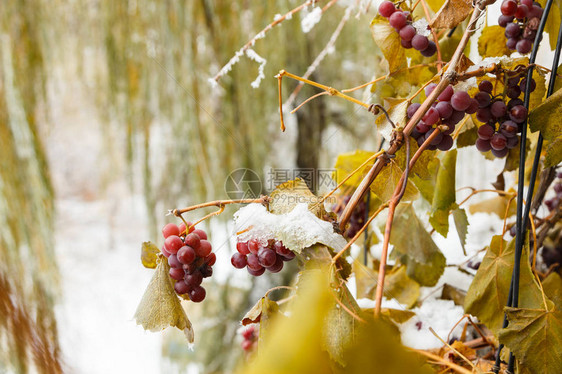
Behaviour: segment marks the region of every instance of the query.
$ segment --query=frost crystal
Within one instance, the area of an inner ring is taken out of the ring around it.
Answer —
[[[431,34],[427,20],[422,18],[412,23],[412,26],[416,29],[416,33],[427,37]]]
[[[257,62],[259,65],[257,78],[250,84],[254,88],[258,88],[260,84],[262,79],[265,78],[264,69],[267,62],[268,61],[256,53],[253,49],[247,49],[245,53],[246,53],[247,57]]]
[[[234,215],[235,232],[242,232],[238,237],[239,241],[246,241],[252,239],[259,240],[262,245],[266,246],[269,239],[281,240],[286,247],[298,253],[304,249],[318,243],[323,244],[337,251],[341,250],[348,243],[342,236],[334,232],[332,225],[328,222],[321,220],[308,210],[308,205],[305,203],[297,205],[290,213],[280,215],[272,214],[261,204],[250,204],[237,211]]]
[[[322,14],[322,10],[320,7],[316,7],[311,11],[305,15],[301,22],[301,26],[303,33],[307,33],[320,21]]]
[[[283,15],[279,14],[275,14],[274,19],[273,17],[274,21],[277,21],[283,17]]]

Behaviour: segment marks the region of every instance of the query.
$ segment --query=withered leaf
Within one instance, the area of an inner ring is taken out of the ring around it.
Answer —
[[[460,23],[465,20],[472,11],[472,1],[468,0],[447,0],[431,21],[430,26],[435,29],[451,29],[455,27]]]

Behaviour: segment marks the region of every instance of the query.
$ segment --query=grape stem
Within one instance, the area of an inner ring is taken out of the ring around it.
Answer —
[[[447,86],[458,78],[458,74],[456,70],[461,60],[465,48],[470,38],[475,31],[474,26],[479,17],[484,12],[486,6],[495,2],[495,0],[481,0],[477,1],[468,26],[464,33],[450,62],[442,71],[442,79],[409,121],[403,131],[405,136],[409,136],[417,124]],[[371,169],[362,181],[352,196],[345,208],[340,219],[340,228],[343,230],[351,217],[352,213],[356,206],[363,198],[365,194],[376,177],[385,165],[382,160],[378,160]],[[391,142],[390,146],[387,152],[390,155],[395,154],[402,145],[398,142]]]
[[[225,205],[234,204],[242,204],[259,203],[265,205],[269,204],[269,197],[264,195],[257,199],[246,199],[224,200],[219,200],[207,202],[195,205],[180,209],[174,209],[170,212],[177,217],[181,217],[182,214],[198,209],[214,206],[220,208],[224,208]]]

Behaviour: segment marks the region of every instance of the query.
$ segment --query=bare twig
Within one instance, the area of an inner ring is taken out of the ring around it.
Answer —
[[[219,200],[207,202],[203,203],[180,209],[175,209],[169,212],[177,217],[178,217],[187,212],[207,207],[212,207],[214,206],[220,208],[226,205],[231,204],[246,204],[253,203],[268,204],[269,200],[269,196],[263,196],[257,199],[248,199],[226,200]]]

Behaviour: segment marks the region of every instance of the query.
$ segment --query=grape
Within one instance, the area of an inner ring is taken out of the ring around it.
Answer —
[[[243,255],[246,255],[250,253],[248,246],[248,242],[238,242],[236,246],[238,252]]]
[[[189,286],[182,280],[178,280],[174,285],[174,289],[177,294],[185,294],[189,292]]]
[[[506,148],[507,140],[505,136],[499,133],[495,133],[490,140],[490,144],[493,150],[500,151]]]
[[[529,9],[526,5],[522,4],[518,6],[514,15],[516,19],[524,19],[527,15],[529,11]]]
[[[478,135],[480,139],[488,140],[492,138],[492,137],[495,132],[495,130],[493,126],[486,124],[481,126],[480,126],[477,131]]]
[[[532,48],[532,42],[526,39],[522,39],[517,42],[516,48],[518,52],[522,54],[526,54],[530,52]]]
[[[514,99],[509,101],[507,106],[508,110],[510,110],[514,107],[518,105],[522,105],[525,103],[522,100],[518,99]]]
[[[273,265],[275,263],[277,256],[274,250],[267,248],[261,248],[258,252],[258,260],[260,265],[264,267],[269,267]]]
[[[458,91],[453,94],[450,102],[453,108],[458,111],[463,111],[465,110],[469,107],[470,103],[470,97],[467,92],[463,91]]]
[[[175,235],[169,235],[165,240],[164,245],[165,245],[168,252],[172,254],[175,254],[184,244],[180,237]]]
[[[413,48],[419,51],[423,51],[424,50],[428,47],[429,43],[429,42],[428,38],[422,35],[418,34],[416,34],[413,38],[411,42]]]
[[[498,118],[505,116],[507,112],[507,108],[506,104],[502,101],[497,101],[493,102],[490,108],[490,111],[493,117]]]
[[[508,154],[509,150],[507,148],[503,148],[505,149],[499,150],[491,149],[493,155],[498,158],[502,158],[506,156]]]
[[[248,243],[248,248],[250,252],[251,253],[256,254],[261,246],[259,241],[255,239],[251,239]]]
[[[447,130],[443,131],[443,135],[449,135],[453,133],[455,129],[455,126],[453,125],[447,125]]]
[[[191,274],[186,274],[184,278],[185,283],[192,289],[197,286],[198,286],[202,283],[203,279],[203,277],[200,271],[196,271]]]
[[[177,268],[182,269],[182,265],[183,265],[178,259],[176,254],[173,254],[168,257],[168,264],[169,264],[171,268]]]
[[[516,48],[517,43],[519,39],[515,38],[508,38],[506,43],[506,47],[511,50],[515,50]]]
[[[503,122],[500,127],[500,132],[507,138],[516,136],[516,135],[518,131],[518,126],[515,122],[508,120],[504,122]]]
[[[248,340],[243,340],[241,344],[242,348],[244,351],[248,351],[252,348],[253,344],[253,342]]]
[[[533,0],[521,0],[520,3],[526,6],[527,6],[527,8],[531,9],[533,5]]]
[[[258,256],[255,254],[252,253],[247,256],[247,267],[253,270],[258,271],[258,270],[263,267],[260,265]]]
[[[231,258],[231,262],[234,267],[238,269],[240,269],[244,268],[247,264],[247,262],[246,255],[244,255],[240,253],[235,253]]]
[[[448,85],[438,97],[438,100],[442,102],[450,101],[451,98],[454,93],[453,87],[450,85]]]
[[[424,142],[425,138],[424,136],[420,136],[420,137],[416,139],[417,141],[418,146],[420,147]]]
[[[396,10],[396,9],[393,3],[389,1],[383,1],[379,6],[378,10],[381,15],[386,18],[390,17]]]
[[[273,273],[275,273],[279,272],[283,269],[284,263],[283,257],[278,255],[277,254],[276,259],[272,266],[267,267],[267,271],[268,270]]]
[[[502,15],[498,18],[498,22],[499,26],[504,27],[504,29],[507,25],[508,24],[512,22],[514,18],[514,16],[510,16]]]
[[[433,92],[437,85],[438,84],[432,83],[428,85],[424,88],[425,95],[428,96]]]
[[[184,271],[182,268],[170,268],[169,273],[170,277],[173,279],[178,280],[182,280],[184,277],[185,272]]]
[[[512,0],[506,0],[508,1],[504,1],[501,5],[501,12],[503,15],[510,16],[514,16],[518,7],[516,2]]]
[[[402,40],[408,42],[412,40],[412,39],[416,34],[416,30],[413,26],[409,25],[406,25],[400,29],[399,34]]]
[[[476,113],[476,118],[481,122],[486,123],[490,121],[492,117],[491,114],[490,109],[488,108],[480,108]]]
[[[197,271],[199,267],[198,266],[196,263],[190,263],[192,264],[183,265],[183,267],[184,271],[188,274],[192,274],[193,272]]]
[[[389,22],[391,26],[398,30],[399,30],[406,25],[407,21],[406,16],[403,12],[399,11],[392,13],[389,18]]]
[[[431,127],[424,122],[425,121],[420,121],[415,127],[416,131],[421,134],[425,134]]]
[[[162,233],[164,237],[165,238],[166,238],[173,235],[178,236],[180,235],[180,231],[177,225],[173,223],[168,223],[170,224],[166,224],[162,229]]]
[[[439,116],[444,119],[450,118],[453,113],[453,109],[449,102],[447,101],[440,101],[435,107],[435,109],[439,112]]]
[[[420,52],[424,57],[430,57],[434,55],[436,53],[437,49],[435,42],[431,41],[428,42],[428,47]]]
[[[513,99],[519,97],[521,93],[521,90],[519,86],[517,85],[516,85],[508,88],[506,94],[508,97]]]
[[[529,17],[527,18],[533,19],[531,18],[536,18],[540,19],[542,17],[543,11],[542,7],[535,5],[534,4],[529,13]]]
[[[520,27],[518,24],[514,23],[511,23],[507,25],[505,29],[505,36],[508,38],[514,38],[519,36],[521,31]]]
[[[168,258],[171,255],[167,250],[164,244],[161,249],[162,254],[166,257]]]
[[[408,118],[412,118],[417,110],[417,109],[422,105],[418,103],[414,103],[410,105],[409,105],[407,109],[407,114]]]
[[[205,257],[204,262],[205,263],[210,266],[213,266],[216,262],[216,254],[214,253],[210,253],[209,255]]]
[[[407,49],[411,49],[412,47],[411,41],[408,41],[401,39],[401,44],[403,48]]]
[[[476,113],[479,107],[478,102],[476,99],[472,98],[469,106],[465,111],[468,114],[472,114]]]
[[[212,251],[212,247],[211,243],[206,240],[200,240],[200,245],[196,248],[194,248],[196,255],[200,257],[204,257],[208,256],[211,252]]]
[[[465,113],[462,111],[454,110],[453,113],[449,119],[449,123],[452,125],[455,125],[461,121],[464,117]]]
[[[296,257],[295,253],[289,250],[289,253],[285,255],[281,254],[280,256],[282,257],[283,261],[289,261],[295,258]]]
[[[205,232],[205,231],[199,229],[193,230],[190,229],[190,233],[196,234],[202,240],[207,240],[208,238],[206,233]]]
[[[186,224],[183,223],[183,222],[178,225],[180,231],[180,235],[184,235],[186,232]],[[191,222],[187,221],[187,226],[189,226],[189,232],[187,233],[192,233],[195,229]],[[201,229],[200,231],[202,231]]]
[[[489,93],[485,92],[478,92],[474,97],[474,98],[478,103],[479,108],[484,108],[489,106],[491,101],[491,97]]]
[[[507,137],[507,139],[506,148],[510,149],[514,148],[518,145],[519,141],[519,138],[516,136],[512,136],[514,137]]]
[[[527,118],[527,110],[524,106],[520,105],[517,105],[510,109],[509,116],[511,120],[517,123],[524,123],[526,118]]]
[[[200,268],[201,275],[202,273],[203,278],[206,278],[212,276],[213,271],[211,266],[205,265]]]
[[[443,138],[443,134],[439,132],[437,136],[430,142],[430,145],[434,145],[436,146],[441,142]],[[439,131],[437,130],[432,128],[431,130],[427,132],[425,136],[426,140],[429,138],[434,131]]]
[[[285,247],[281,241],[276,241],[274,244],[273,248],[277,254],[284,256],[289,256],[293,254],[289,249]]]
[[[242,332],[243,339],[249,340],[253,339],[254,335],[254,328],[252,325]]]
[[[440,117],[438,110],[432,107],[426,113],[423,118],[423,120],[426,124],[430,126],[438,122]]]
[[[196,255],[194,249],[188,246],[183,246],[177,253],[177,258],[181,264],[188,264],[192,263],[195,259]]]
[[[184,240],[185,244],[193,248],[198,248],[200,244],[200,237],[195,233],[191,233],[186,236]]]
[[[205,289],[204,288],[200,286],[195,286],[189,293],[189,297],[192,301],[197,303],[202,301],[205,299],[206,293]]]
[[[265,268],[264,268],[260,266],[260,268],[259,270],[255,270],[251,269],[248,265],[247,270],[251,275],[255,276],[259,276],[261,275],[265,272]]]
[[[562,192],[562,183],[559,183],[555,184],[553,188],[554,190],[557,194],[561,194]]]
[[[491,148],[490,141],[485,139],[479,138],[476,142],[476,148],[481,152],[486,152],[490,150],[491,150]]]
[[[446,151],[450,149],[453,145],[453,138],[449,135],[443,135],[441,142],[438,145],[438,149],[442,151]]]
[[[487,92],[491,94],[493,90],[493,85],[490,81],[486,80],[482,80],[479,84],[478,87],[479,91],[482,91]]]

